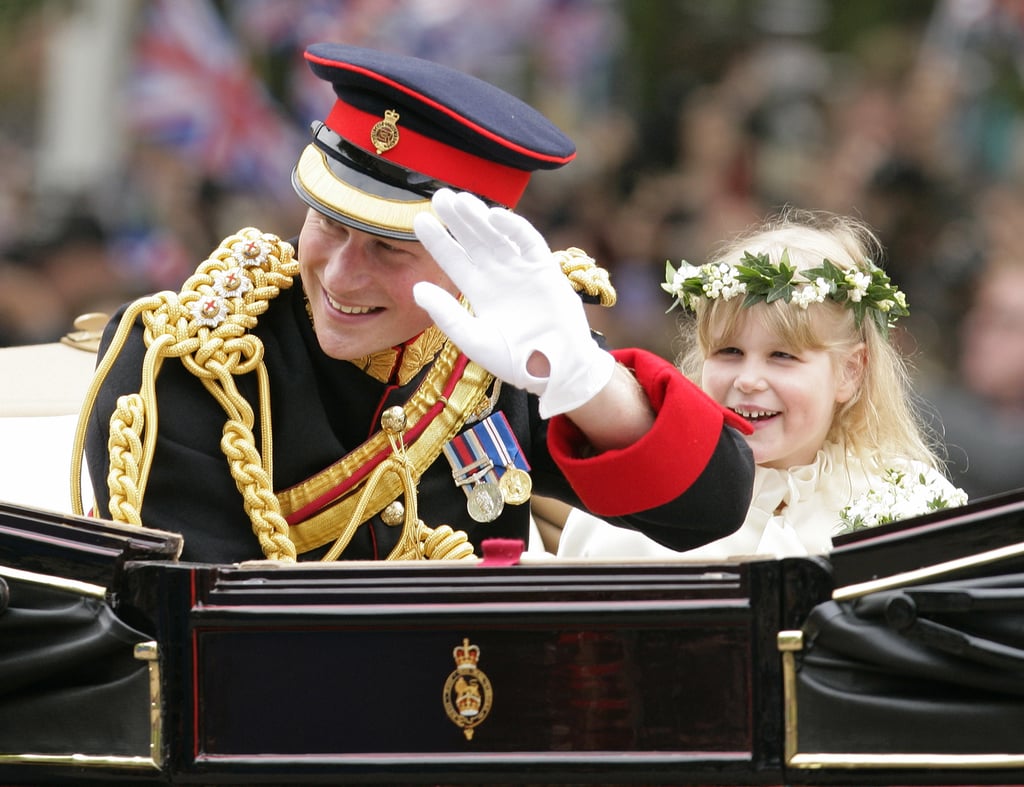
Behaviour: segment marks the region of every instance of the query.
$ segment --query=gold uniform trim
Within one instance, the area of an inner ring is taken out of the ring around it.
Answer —
[[[406,445],[406,452],[412,468],[413,477],[416,481],[439,455],[444,444],[460,430],[469,418],[487,403],[487,391],[494,378],[475,363],[469,362],[441,410],[417,439]],[[359,505],[366,505],[360,525],[382,510],[403,493],[402,481],[396,474],[385,474],[379,480],[366,501],[360,493],[365,480],[355,485],[329,507],[302,522],[290,526],[289,535],[299,554],[337,540]],[[388,435],[379,430],[372,437],[333,465],[304,482],[277,493],[282,513],[286,518],[325,495],[351,476],[377,455],[390,450]],[[458,347],[448,342],[437,358],[427,376],[413,395],[403,406],[409,430],[413,429],[430,409],[443,397],[444,387],[460,354]]]
[[[436,326],[431,325],[417,338],[400,349],[390,348],[369,354],[350,361],[364,373],[382,383],[390,383],[395,365],[401,351],[401,361],[398,369],[394,376],[399,385],[404,386],[429,363],[444,345],[446,337]]]
[[[432,211],[430,198],[413,201],[390,200],[358,189],[338,179],[332,172],[322,151],[312,144],[305,148],[296,166],[296,176],[299,183],[308,194],[327,208],[332,209],[372,227],[382,230],[413,233],[413,219],[417,214]]]

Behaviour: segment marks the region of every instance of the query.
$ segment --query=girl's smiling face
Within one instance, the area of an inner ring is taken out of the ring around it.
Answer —
[[[851,398],[858,390],[864,358],[863,343],[840,358],[825,348],[799,347],[790,339],[786,340],[767,318],[767,306],[755,305],[739,313],[730,335],[723,336],[710,347],[702,368],[702,387],[713,399],[751,421],[755,432],[747,437],[756,464],[783,469],[811,463],[826,440],[837,407]],[[813,315],[810,322],[819,322],[819,315]]]

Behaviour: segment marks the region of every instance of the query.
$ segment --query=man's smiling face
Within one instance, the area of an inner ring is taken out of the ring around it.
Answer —
[[[457,290],[420,242],[389,239],[354,229],[310,209],[299,237],[298,250],[303,286],[308,298],[319,343],[325,354],[337,359],[350,360],[398,345],[416,336],[432,324],[431,317],[414,302],[411,289],[416,282],[429,281],[456,295]]]

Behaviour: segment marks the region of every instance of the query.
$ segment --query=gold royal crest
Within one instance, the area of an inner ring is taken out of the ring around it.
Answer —
[[[400,116],[396,110],[385,110],[384,118],[373,126],[370,132],[370,139],[378,155],[394,148],[398,143],[400,138],[399,131],[396,124]]]
[[[479,647],[470,643],[465,637],[462,644],[452,649],[456,667],[448,677],[444,687],[443,700],[446,713],[451,721],[462,729],[467,740],[472,740],[475,727],[481,724],[490,712],[493,696],[491,684],[485,673],[477,667],[480,655]]]

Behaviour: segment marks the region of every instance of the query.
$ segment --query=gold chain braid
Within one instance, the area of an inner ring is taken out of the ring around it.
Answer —
[[[272,490],[272,477],[261,464],[260,456],[255,447],[254,434],[238,419],[229,419],[224,426],[221,447],[228,460],[231,473],[243,498],[243,504],[264,554],[267,558],[292,562],[296,560],[296,549],[288,535],[288,526],[280,512],[278,501]]]
[[[118,397],[116,409],[111,417],[108,447],[109,460],[108,487],[110,491],[109,513],[114,520],[141,526],[141,494],[137,484],[140,474],[137,460],[142,454],[142,443],[139,437],[144,427],[144,401],[139,393]]]

